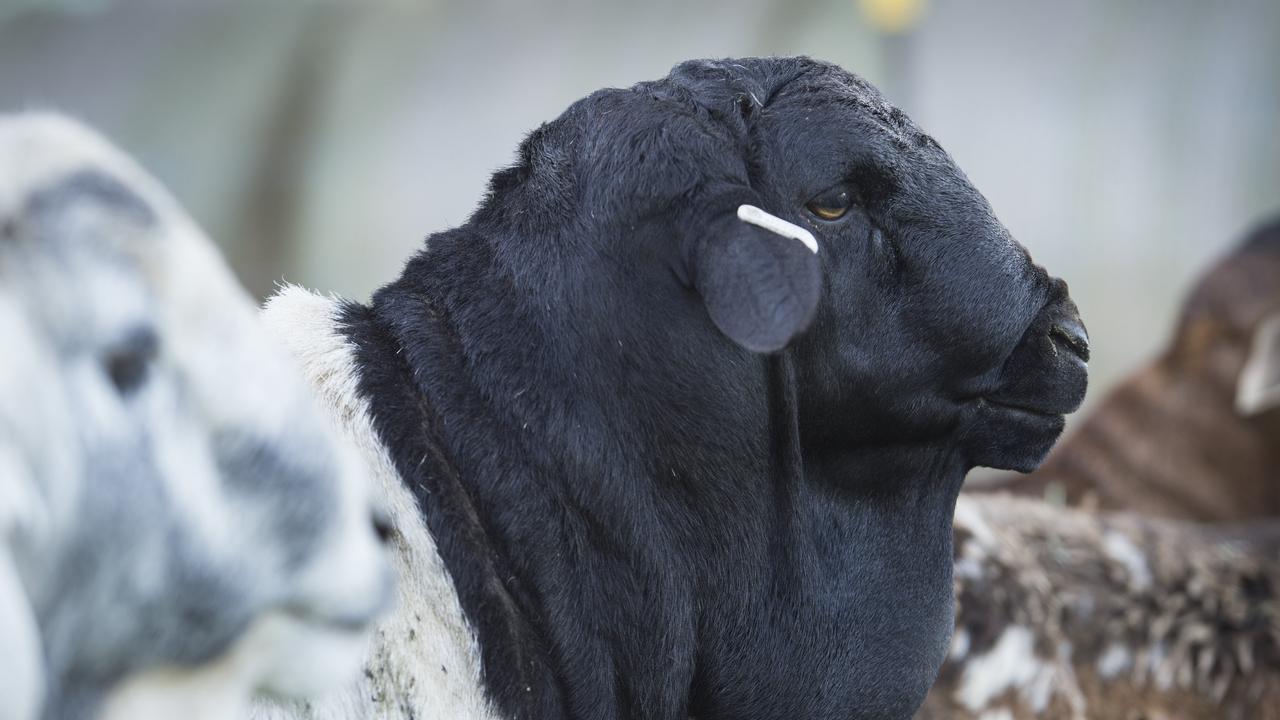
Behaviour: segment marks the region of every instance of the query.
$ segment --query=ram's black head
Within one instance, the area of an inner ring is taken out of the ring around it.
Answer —
[[[479,215],[557,242],[575,255],[586,252],[648,284],[654,297],[680,297],[684,305],[659,309],[674,326],[683,318],[751,352],[791,351],[798,372],[802,441],[811,448],[936,440],[956,446],[969,464],[1026,470],[1039,463],[1084,395],[1089,342],[1064,285],[1032,262],[946,153],[867,83],[839,68],[803,57],[685,62],[663,80],[592,94],[526,140],[519,165],[496,176],[490,199]],[[780,222],[742,220],[743,206],[755,206]],[[816,253],[800,237],[816,238]]]

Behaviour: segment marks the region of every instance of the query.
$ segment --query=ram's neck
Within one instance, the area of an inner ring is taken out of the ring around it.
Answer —
[[[883,448],[797,448],[794,433],[787,439],[776,425],[770,491],[752,515],[738,515],[744,537],[724,554],[710,556],[701,570],[701,605],[707,608],[699,650],[701,659],[692,714],[710,717],[741,716],[741,708],[786,708],[786,717],[908,717],[927,692],[945,655],[951,618],[951,519],[965,467],[945,445]],[[868,662],[899,669],[892,678],[854,673],[832,675],[830,668]],[[828,697],[853,698],[854,707],[831,704]],[[775,364],[775,376],[787,374],[785,358]],[[774,396],[789,397],[781,382],[773,384]],[[742,658],[762,658],[759,664],[744,663]],[[758,710],[756,717],[771,717],[768,710]]]

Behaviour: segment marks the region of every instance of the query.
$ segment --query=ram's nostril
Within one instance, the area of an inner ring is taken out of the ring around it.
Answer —
[[[1086,363],[1090,358],[1090,350],[1087,332],[1078,318],[1069,318],[1055,323],[1052,327],[1049,334],[1052,340],[1064,346]]]
[[[381,543],[388,544],[391,540],[395,533],[394,526],[389,518],[383,512],[374,512],[372,519],[372,525],[376,535]]]

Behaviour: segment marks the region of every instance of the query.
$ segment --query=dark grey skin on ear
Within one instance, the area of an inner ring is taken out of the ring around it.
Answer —
[[[734,216],[720,218],[709,228],[698,257],[696,286],[715,325],[730,338],[748,350],[765,353],[779,351],[807,328],[814,316],[822,293],[821,259],[800,242],[748,224]]]

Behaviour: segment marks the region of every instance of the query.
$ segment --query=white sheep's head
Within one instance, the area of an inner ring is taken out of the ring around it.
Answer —
[[[367,481],[354,450],[341,443],[282,351],[271,345],[252,304],[210,243],[158,185],[100,138],[56,115],[0,116],[0,443],[0,645],[0,690],[9,706],[0,717],[115,716],[231,716],[252,694],[307,695],[344,680],[358,668],[370,623],[390,600],[390,570],[368,497]]]

